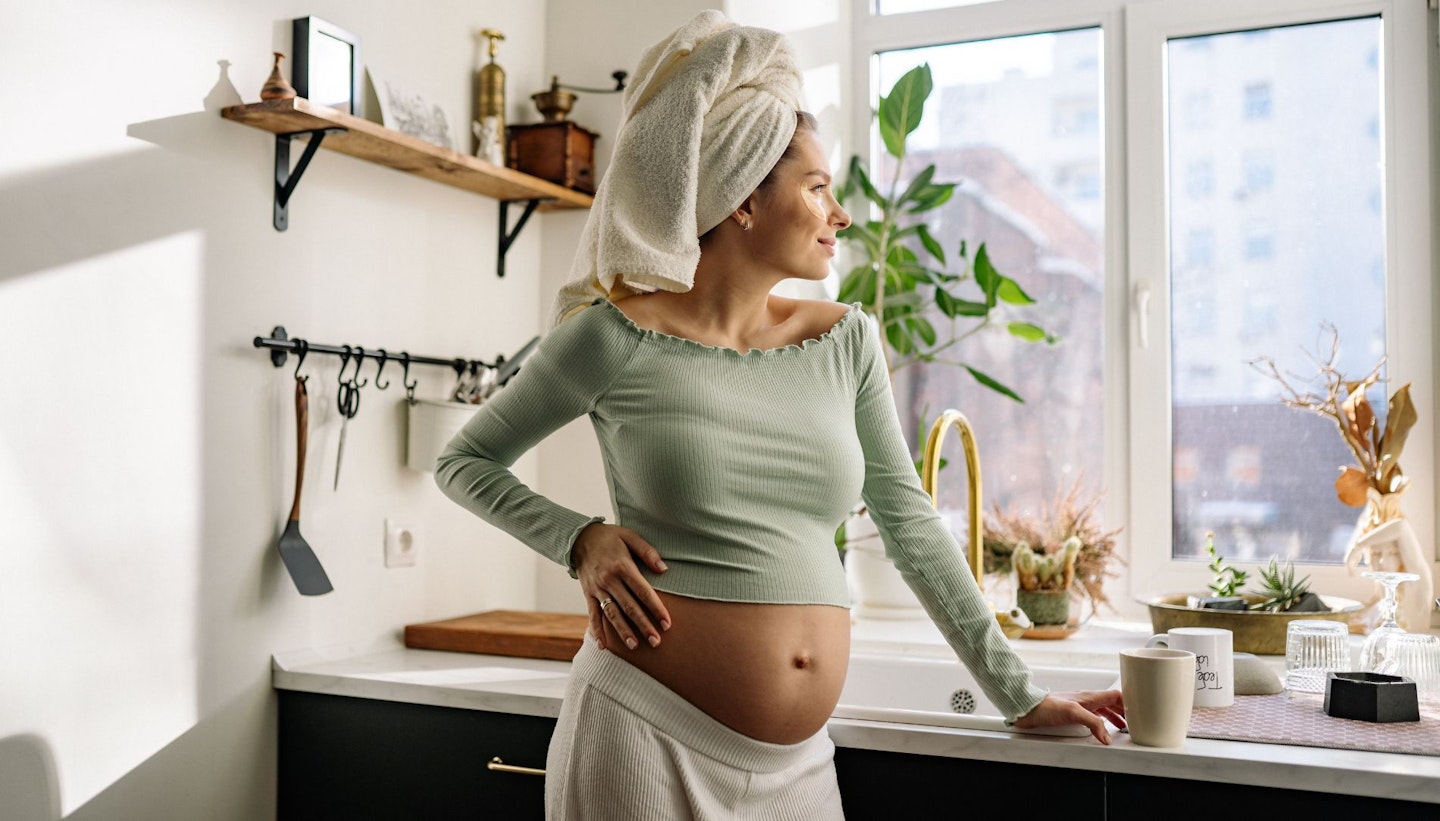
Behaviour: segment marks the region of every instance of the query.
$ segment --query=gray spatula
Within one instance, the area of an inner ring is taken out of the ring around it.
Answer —
[[[297,429],[297,456],[294,500],[286,527],[279,540],[278,547],[283,563],[302,595],[310,596],[321,595],[332,591],[333,587],[318,558],[299,532],[299,516],[308,434],[308,396],[304,379],[297,376],[295,394]]]

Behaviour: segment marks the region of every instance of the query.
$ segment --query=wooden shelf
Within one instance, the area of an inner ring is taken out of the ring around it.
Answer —
[[[331,133],[322,140],[322,147],[441,183],[502,201],[539,201],[538,211],[589,208],[594,197],[527,174],[459,153],[349,114],[299,98],[225,107],[221,113],[224,118],[279,135],[296,134],[330,128],[344,129],[343,133]]]

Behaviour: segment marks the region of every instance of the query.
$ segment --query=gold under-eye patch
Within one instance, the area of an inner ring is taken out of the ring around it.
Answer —
[[[826,188],[813,186],[808,182],[802,182],[800,186],[803,199],[808,210],[818,218],[825,219],[827,214],[826,203]]]

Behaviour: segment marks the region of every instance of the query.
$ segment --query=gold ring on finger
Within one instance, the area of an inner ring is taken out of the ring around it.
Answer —
[[[608,607],[614,603],[614,598],[606,598],[600,602],[600,606],[602,611],[606,611]]]

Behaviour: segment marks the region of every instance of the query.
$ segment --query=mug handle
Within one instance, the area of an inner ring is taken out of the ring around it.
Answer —
[[[1169,638],[1168,633],[1160,633],[1151,636],[1146,642],[1145,647],[1149,648],[1154,647],[1169,647]]]

